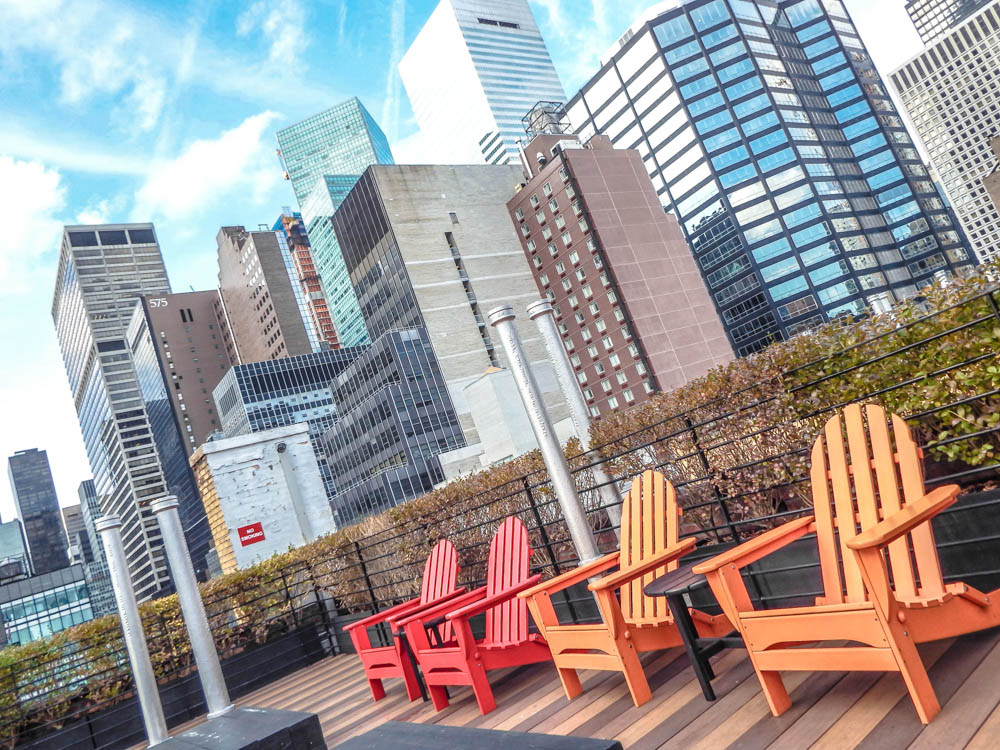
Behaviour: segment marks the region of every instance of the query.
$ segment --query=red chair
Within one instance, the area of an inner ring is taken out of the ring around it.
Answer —
[[[540,635],[528,632],[529,619],[526,603],[516,595],[537,583],[542,575],[528,576],[530,552],[527,532],[517,517],[509,517],[502,523],[491,542],[486,585],[440,605],[422,610],[417,614],[400,620],[415,651],[435,708],[439,711],[448,705],[447,685],[471,685],[482,714],[487,714],[496,707],[487,671],[552,660],[548,645]],[[457,643],[431,647],[426,627],[441,618],[454,627]],[[469,625],[469,618],[485,612],[485,636],[479,640],[475,640]]]
[[[367,629],[386,622],[394,632],[394,620],[411,615],[425,608],[446,602],[465,592],[465,588],[456,588],[458,570],[456,550],[450,541],[442,539],[434,547],[425,564],[420,596],[414,599],[348,625],[343,628],[350,636],[363,665],[373,698],[376,702],[386,696],[382,681],[386,678],[403,678],[409,700],[414,700],[421,697],[419,682],[409,655],[405,653],[399,639],[394,637],[391,645],[378,647],[372,646]]]

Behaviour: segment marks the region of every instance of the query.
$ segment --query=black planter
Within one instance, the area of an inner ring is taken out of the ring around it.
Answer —
[[[222,661],[222,668],[231,697],[237,698],[320,659],[327,655],[317,628],[309,627],[283,634],[263,644]],[[122,750],[145,740],[145,731],[137,699],[133,697],[123,703],[94,712],[64,727],[17,745],[18,750]],[[207,709],[197,674],[190,674],[160,686],[161,701],[168,726],[175,726],[204,714]]]

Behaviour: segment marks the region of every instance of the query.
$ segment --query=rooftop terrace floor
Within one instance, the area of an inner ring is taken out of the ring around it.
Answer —
[[[635,708],[619,673],[586,671],[580,674],[586,691],[572,702],[565,699],[551,663],[491,673],[498,709],[482,717],[468,688],[451,688],[452,704],[436,713],[429,702],[408,702],[400,680],[386,680],[387,697],[373,703],[359,661],[353,654],[330,657],[279,680],[238,700],[240,704],[318,713],[329,748],[386,721],[404,721],[619,739],[625,748],[742,749],[948,748],[991,749],[1000,747],[1000,629],[920,646],[943,710],[928,727],[921,726],[898,673],[785,673],[785,681],[794,705],[782,718],[771,717],[745,652],[728,650],[714,658],[716,702],[706,702],[680,648],[646,655],[643,659],[654,697],[645,705]]]

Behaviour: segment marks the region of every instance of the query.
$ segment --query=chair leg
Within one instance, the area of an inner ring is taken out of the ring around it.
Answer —
[[[368,679],[368,682],[372,696],[374,701],[378,701],[385,697],[386,693],[381,679]]]
[[[412,702],[422,697],[420,688],[419,679],[412,665],[406,655],[403,655],[401,662],[401,667],[403,678],[408,700]]]
[[[651,692],[642,665],[634,648],[630,642],[616,644],[618,649],[618,656],[629,691],[636,707],[643,705],[651,699]]]
[[[496,707],[494,696],[484,668],[480,662],[476,662],[470,665],[470,670],[471,684],[479,707],[482,714],[485,715],[493,711]]]
[[[889,625],[887,636],[901,675],[905,683],[919,718],[923,724],[928,724],[940,711],[940,705],[929,679],[926,669],[914,642],[902,627]]]
[[[449,705],[449,701],[447,689],[443,686],[437,685],[428,685],[428,690],[435,710],[439,711],[445,708]]]
[[[773,716],[778,717],[791,707],[791,701],[779,672],[760,670],[752,650],[748,649],[748,654],[770,709]]]
[[[566,696],[569,701],[581,694],[582,690],[582,686],[576,669],[568,668],[557,668],[557,672]]]

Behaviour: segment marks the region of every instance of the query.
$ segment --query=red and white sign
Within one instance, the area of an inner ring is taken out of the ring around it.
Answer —
[[[247,526],[241,527],[237,529],[241,545],[245,546],[265,540],[265,535],[263,531],[261,522],[257,522]]]

